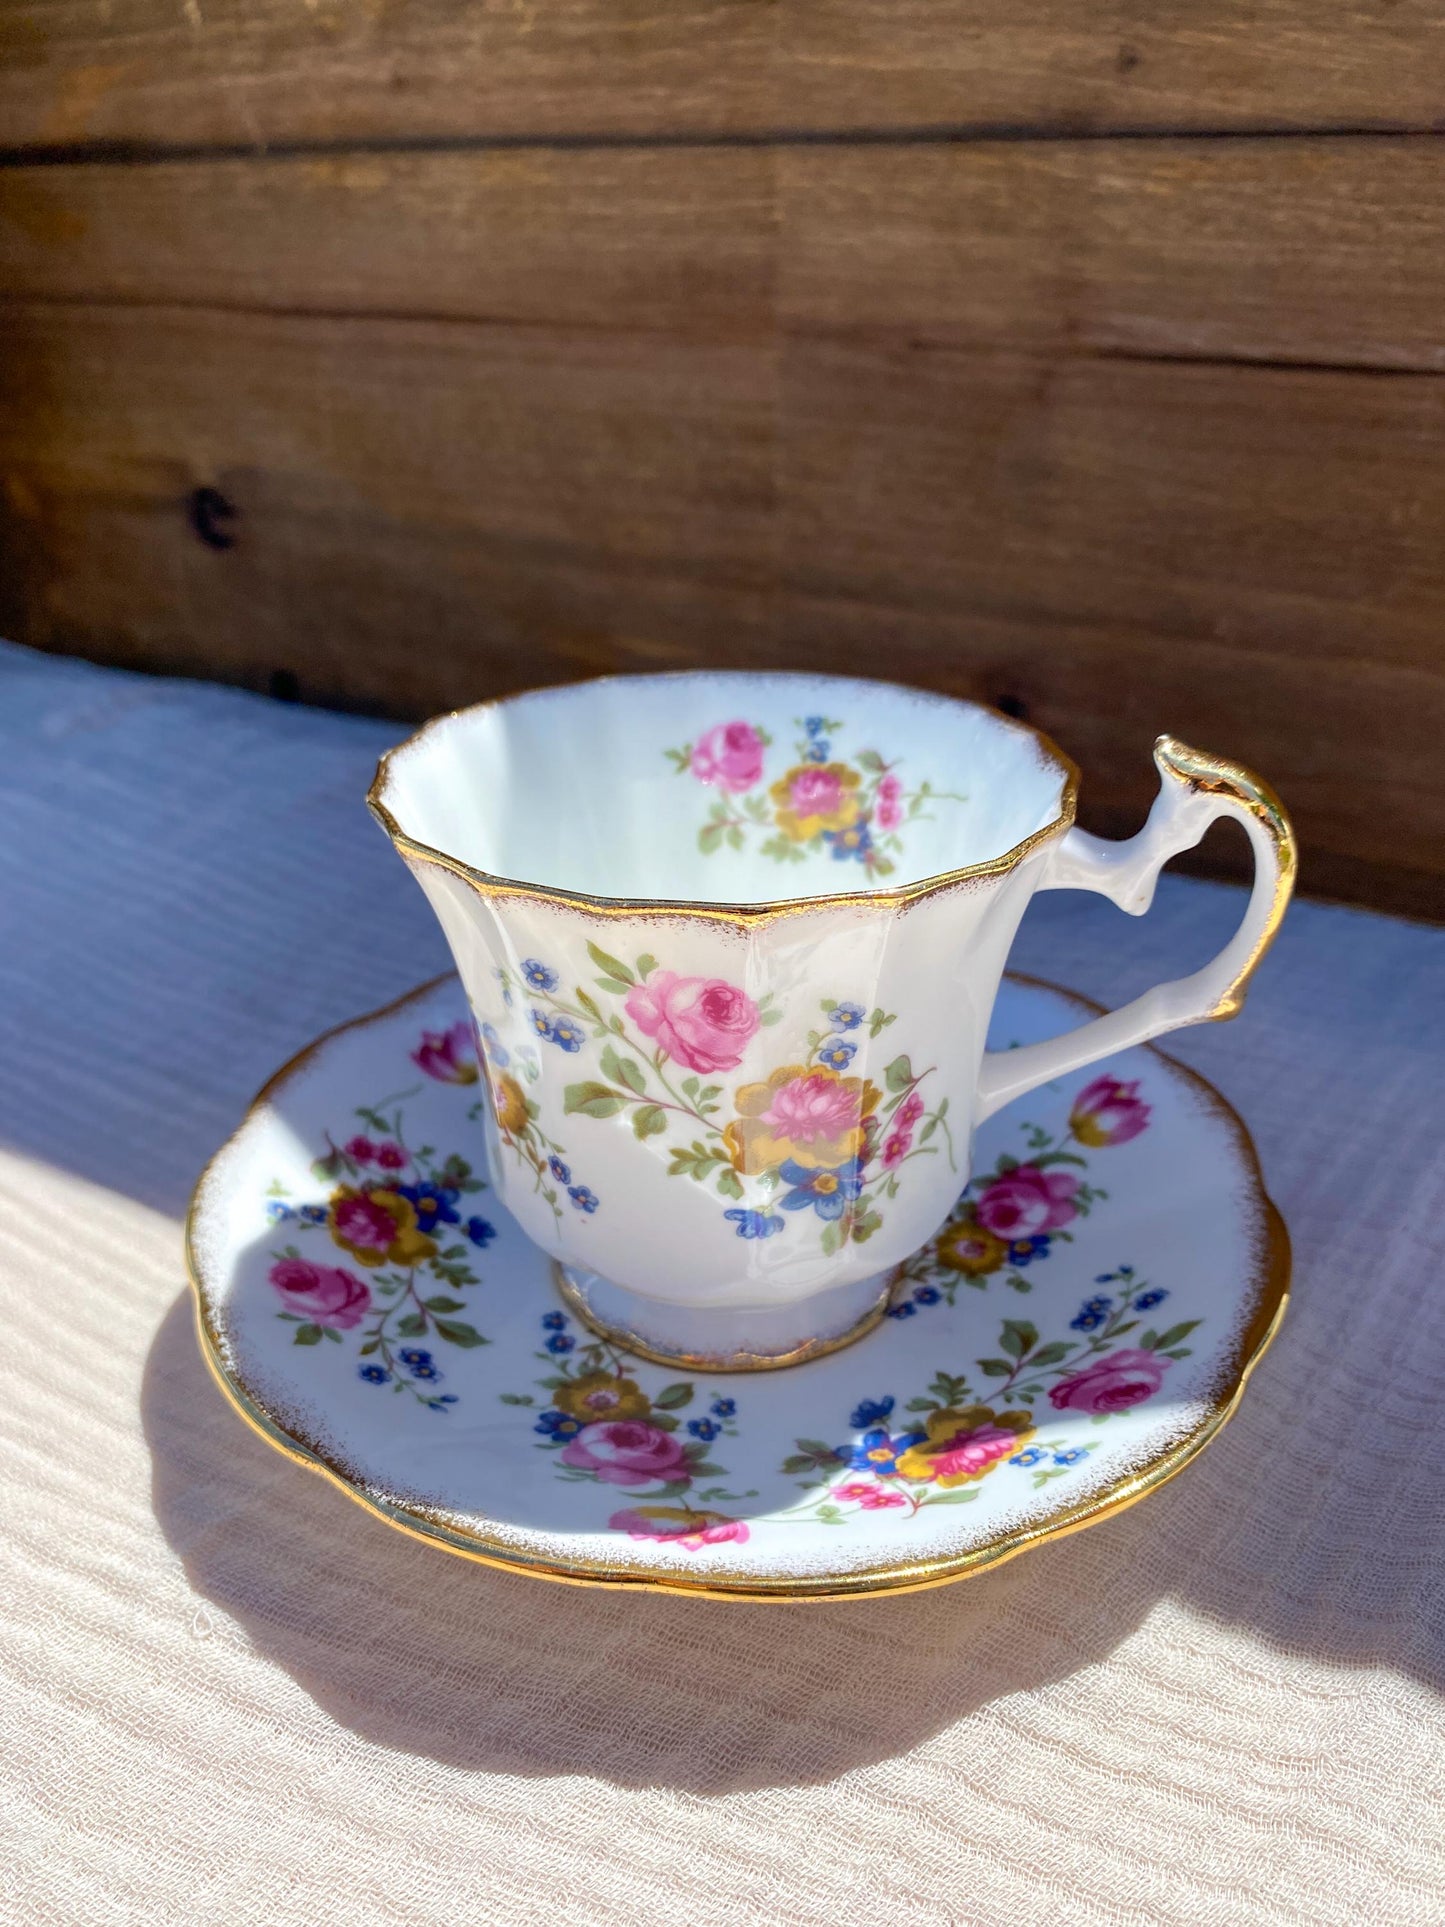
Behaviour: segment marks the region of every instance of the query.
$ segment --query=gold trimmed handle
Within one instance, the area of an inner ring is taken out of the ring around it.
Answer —
[[[1298,858],[1293,828],[1278,796],[1268,784],[1237,763],[1193,749],[1166,734],[1157,740],[1153,754],[1162,785],[1145,827],[1133,839],[1115,843],[1074,828],[1057,844],[1040,889],[1083,888],[1100,892],[1131,914],[1142,915],[1151,904],[1160,871],[1171,857],[1197,844],[1213,821],[1226,816],[1242,823],[1254,851],[1255,875],[1249,902],[1235,935],[1207,966],[1187,977],[1161,985],[1122,1007],[1056,1039],[1001,1052],[986,1052],[981,1065],[977,1122],[1025,1092],[1066,1073],[1176,1028],[1234,1017],[1242,1007],[1249,980],[1277,932],[1294,887]]]

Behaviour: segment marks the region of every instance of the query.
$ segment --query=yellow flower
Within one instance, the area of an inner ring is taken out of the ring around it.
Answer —
[[[981,1277],[997,1271],[1006,1260],[1007,1245],[969,1215],[947,1226],[935,1242],[934,1256],[937,1262],[947,1268],[972,1277]]]
[[[860,783],[860,773],[839,762],[821,765],[809,764],[797,765],[770,787],[778,828],[792,841],[806,842],[825,831],[848,831],[863,814],[855,793]]]
[[[436,1242],[419,1230],[414,1205],[390,1187],[377,1187],[363,1192],[351,1186],[341,1186],[331,1196],[328,1213],[328,1225],[334,1242],[352,1255],[359,1264],[373,1268],[385,1263],[409,1267],[436,1254]]]
[[[772,1170],[790,1160],[815,1171],[835,1169],[862,1153],[865,1136],[864,1121],[874,1115],[882,1096],[876,1086],[861,1077],[843,1075],[826,1067],[791,1064],[774,1069],[766,1081],[740,1086],[734,1100],[738,1115],[722,1133],[736,1171],[751,1174]]]
[[[512,1076],[503,1073],[496,1076],[491,1086],[494,1111],[499,1128],[506,1136],[514,1136],[524,1132],[528,1122],[527,1102],[522,1088]]]
[[[651,1411],[650,1401],[634,1381],[598,1370],[583,1375],[555,1389],[553,1399],[556,1408],[584,1423],[609,1420],[646,1419]]]
[[[981,1479],[1012,1454],[1036,1432],[1034,1421],[1028,1413],[1016,1410],[997,1412],[988,1406],[976,1405],[963,1408],[947,1408],[930,1413],[926,1421],[926,1438],[898,1457],[897,1471],[904,1478],[950,1488]]]

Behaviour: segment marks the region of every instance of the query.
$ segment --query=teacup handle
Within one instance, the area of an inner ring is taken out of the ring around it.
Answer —
[[[1238,764],[1194,750],[1166,734],[1157,740],[1153,755],[1162,784],[1144,828],[1133,839],[1113,843],[1073,827],[1055,847],[1040,889],[1094,889],[1134,916],[1150,908],[1160,870],[1171,857],[1197,844],[1213,820],[1229,816],[1243,824],[1255,852],[1255,879],[1246,912],[1232,939],[1211,962],[1190,976],[1160,985],[1124,1006],[1055,1039],[983,1054],[976,1119],[981,1121],[1027,1091],[1106,1056],[1181,1027],[1234,1017],[1242,1007],[1248,982],[1276,932],[1292,892],[1298,863],[1293,829],[1278,797],[1268,785]]]

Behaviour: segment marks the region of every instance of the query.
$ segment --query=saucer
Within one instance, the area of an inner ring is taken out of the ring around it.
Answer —
[[[979,1130],[971,1182],[941,1232],[896,1272],[888,1314],[856,1344],[799,1366],[760,1375],[689,1374],[630,1355],[594,1333],[558,1295],[551,1257],[524,1236],[488,1187],[471,1021],[458,979],[450,975],[321,1038],[275,1075],[197,1185],[186,1233],[202,1351],[233,1406],[266,1440],[401,1530],[485,1563],[553,1579],[759,1599],[833,1598],[941,1585],[1106,1516],[1155,1490],[1205,1446],[1235,1409],[1287,1303],[1290,1246],[1243,1123],[1203,1078],[1147,1046],[1022,1097]],[[990,1042],[1000,1048],[1052,1036],[1095,1007],[1053,986],[1009,976],[999,992]]]

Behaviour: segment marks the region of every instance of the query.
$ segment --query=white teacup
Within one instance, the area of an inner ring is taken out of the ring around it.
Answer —
[[[1276,796],[1246,770],[1161,737],[1154,751],[1162,786],[1145,828],[1129,842],[1106,843],[1073,827],[1077,771],[1048,739],[981,706],[879,683],[802,675],[700,673],[607,679],[531,693],[438,718],[382,760],[368,801],[427,894],[447,936],[478,1027],[495,1184],[522,1227],[556,1258],[563,1294],[586,1322],[631,1350],[700,1368],[770,1367],[810,1357],[861,1334],[883,1313],[891,1270],[936,1232],[968,1178],[975,1126],[1018,1094],[1171,1028],[1231,1016],[1288,903],[1296,861],[1291,829]],[[1135,915],[1148,908],[1159,869],[1222,815],[1240,821],[1255,848],[1256,879],[1240,929],[1209,966],[1045,1044],[986,1053],[989,1017],[1018,921],[1036,889],[1095,888]]]

